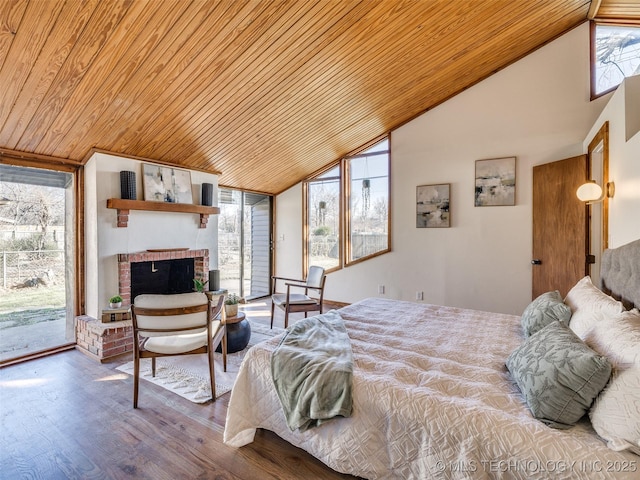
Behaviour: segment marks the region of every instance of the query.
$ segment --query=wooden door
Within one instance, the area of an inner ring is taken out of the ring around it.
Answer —
[[[576,197],[576,189],[587,180],[587,155],[575,157],[534,167],[533,172],[533,241],[532,274],[532,299],[545,292],[558,289],[563,297],[576,282],[587,274],[588,230],[587,206]]]

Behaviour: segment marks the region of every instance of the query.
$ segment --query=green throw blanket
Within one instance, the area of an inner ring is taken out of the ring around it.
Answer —
[[[350,341],[342,319],[338,312],[332,310],[325,314],[303,319],[295,323],[286,331],[282,340],[272,354],[271,363],[272,377],[289,427],[292,431],[296,429],[306,430],[336,416],[349,417],[352,410],[352,383],[353,361]]]

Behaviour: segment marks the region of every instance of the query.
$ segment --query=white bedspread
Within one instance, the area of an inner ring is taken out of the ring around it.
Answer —
[[[353,417],[338,418],[304,432],[289,431],[271,378],[270,353],[280,340],[276,337],[253,347],[246,355],[231,395],[224,436],[225,444],[238,447],[253,441],[256,428],[268,429],[310,453],[337,471],[372,479],[383,478],[419,479],[446,478],[638,478],[640,456],[612,451],[595,434],[586,420],[571,429],[562,431],[549,428],[532,417],[505,366],[505,359],[523,340],[519,317],[508,315],[381,299],[368,299],[340,310],[350,337],[354,358]]]

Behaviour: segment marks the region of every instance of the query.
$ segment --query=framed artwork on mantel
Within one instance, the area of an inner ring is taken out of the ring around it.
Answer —
[[[144,200],[171,203],[182,203],[193,204],[191,178],[190,171],[178,169],[170,167],[148,164],[142,164],[142,170]]]
[[[427,185],[417,186],[416,197],[416,228],[445,228],[450,227],[450,184],[435,184],[433,185]]]
[[[515,206],[516,176],[516,157],[506,157],[493,159],[477,160],[475,166],[475,206]]]

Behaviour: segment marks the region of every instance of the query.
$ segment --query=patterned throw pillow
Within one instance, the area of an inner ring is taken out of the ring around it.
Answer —
[[[598,395],[589,413],[592,424],[596,432],[607,441],[608,447],[616,451],[629,450],[640,455],[640,312],[634,310],[613,316],[601,314],[595,325],[586,335],[585,342],[598,353],[607,357],[613,366],[612,377],[605,389]]]
[[[617,301],[594,286],[589,276],[585,276],[569,291],[565,299],[565,303],[571,308],[572,314],[569,326],[580,338],[584,339],[586,334],[593,326],[599,312],[613,315],[624,312],[624,307],[621,302]]]
[[[550,323],[558,321],[568,326],[571,316],[571,310],[564,302],[558,290],[547,292],[539,296],[526,307],[521,317],[521,323],[523,327],[525,336],[528,337],[540,330]]]
[[[567,327],[559,322],[553,322],[531,336],[508,357],[506,365],[524,396],[527,404],[534,417],[554,428],[567,428],[575,424],[589,409],[594,399],[605,386],[611,375],[611,365],[608,360],[591,349]]]

